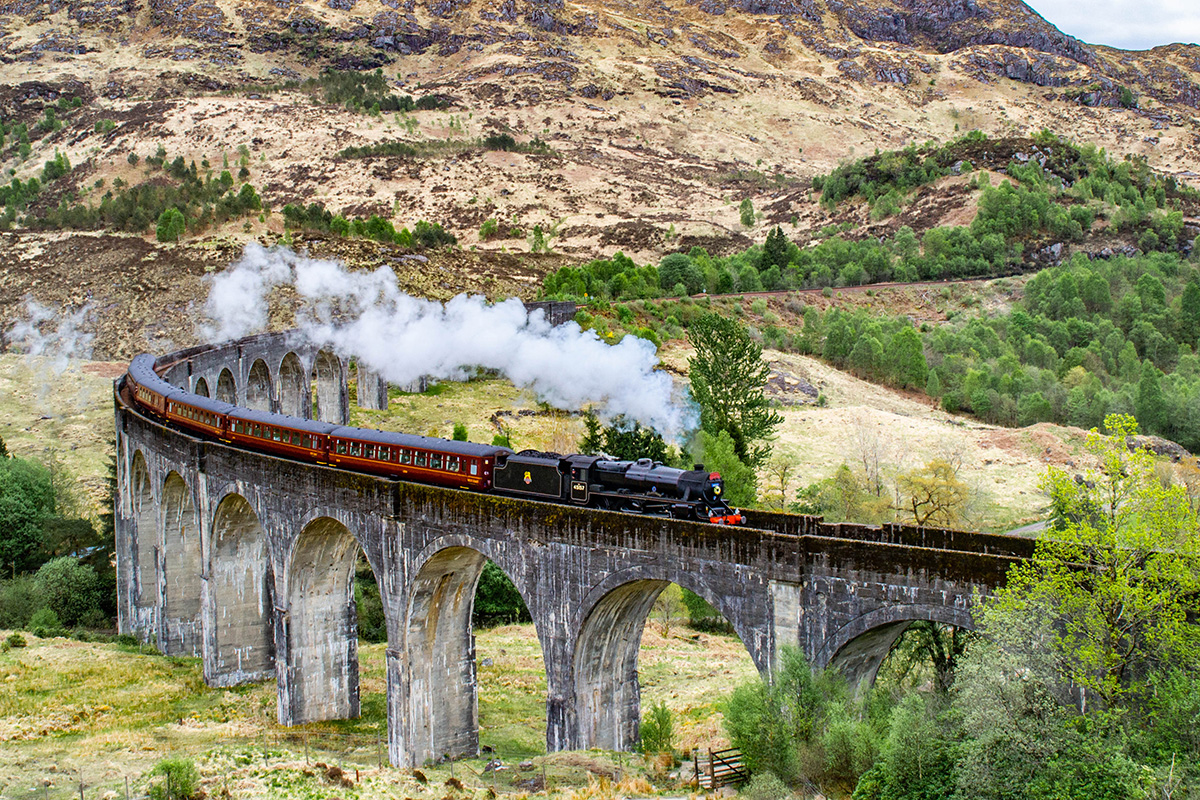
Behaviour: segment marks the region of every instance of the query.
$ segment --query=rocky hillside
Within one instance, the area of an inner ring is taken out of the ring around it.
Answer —
[[[130,308],[127,299],[188,314],[206,274],[234,257],[245,238],[274,241],[285,234],[283,206],[318,203],[349,218],[379,216],[400,228],[424,219],[443,225],[471,255],[431,256],[435,268],[410,267],[412,289],[437,296],[463,289],[530,294],[547,263],[527,257],[540,243],[566,258],[588,258],[621,250],[642,261],[697,245],[724,253],[763,239],[770,226],[789,223],[800,239],[833,222],[867,218],[832,214],[814,203],[810,180],[848,158],[973,130],[1018,140],[1044,128],[1149,160],[1151,166],[1187,181],[1200,171],[1200,47],[1173,46],[1135,53],[1088,45],[1058,31],[1020,2],[1005,0],[626,0],[602,3],[541,0],[0,0],[0,119],[9,129],[0,156],[7,179],[45,178],[45,163],[60,153],[65,171],[11,217],[0,248],[0,315],[11,321],[28,292],[56,306]],[[212,180],[225,169],[253,187],[255,204],[230,210],[212,197],[179,246],[154,243],[154,219],[122,217],[121,226],[76,220],[69,228],[101,227],[105,234],[37,230],[58,209],[97,209],[131,187],[146,192],[163,190],[169,165],[178,158],[175,176]],[[345,104],[308,80],[328,69],[379,71],[388,93],[431,102],[394,111]],[[970,222],[971,196],[951,182],[924,193],[911,212],[928,225]],[[160,332],[143,335],[131,310],[103,355],[119,356],[155,340],[184,344],[191,334],[176,315],[154,321]],[[487,137],[511,136],[516,149],[479,146]],[[367,263],[381,258],[374,246],[350,249]],[[738,206],[747,198],[757,213],[747,226]],[[364,158],[344,155],[351,148],[367,148]]]

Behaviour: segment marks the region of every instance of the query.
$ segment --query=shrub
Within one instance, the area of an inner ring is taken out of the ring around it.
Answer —
[[[55,631],[61,628],[61,623],[59,618],[55,612],[49,608],[42,608],[32,614],[29,623],[29,629],[37,635],[42,636],[36,631]]]
[[[46,600],[49,612],[55,615],[62,625],[74,626],[90,611],[98,607],[100,600],[97,575],[92,567],[81,563],[73,556],[64,556],[48,562],[39,569],[36,578],[38,586]]]
[[[489,218],[482,223],[479,233],[479,239],[486,241],[499,235],[499,226],[498,221],[494,218]]]
[[[45,600],[37,586],[35,579],[31,576],[22,576],[0,583],[0,629],[15,629],[28,627],[33,614],[46,605]]]
[[[454,423],[452,438],[455,441],[468,441],[468,431],[466,425],[462,423]]]
[[[162,760],[151,772],[151,776],[162,776],[160,780],[151,785],[148,795],[155,800],[188,800],[197,796],[200,786],[199,773],[193,761],[185,758],[176,758]]]
[[[754,774],[746,787],[738,793],[748,800],[782,800],[791,796],[791,792],[788,788],[773,772],[763,771]]]
[[[639,728],[639,748],[641,752],[649,754],[673,752],[673,719],[672,712],[662,701],[650,708],[644,717]]]
[[[15,633],[15,632],[8,635],[4,641],[7,646],[11,648],[21,648],[26,647],[27,643],[25,637],[19,633]]]

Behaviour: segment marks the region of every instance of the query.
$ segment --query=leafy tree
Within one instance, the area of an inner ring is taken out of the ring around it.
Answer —
[[[928,368],[920,335],[912,326],[905,326],[893,334],[888,351],[889,371],[892,382],[900,388],[924,388],[927,382]]]
[[[185,230],[186,224],[185,218],[178,208],[171,207],[164,210],[158,217],[156,231],[156,237],[159,242],[173,242],[178,240]]]
[[[897,492],[902,500],[902,506],[910,511],[915,524],[951,527],[960,522],[967,506],[969,491],[967,485],[958,479],[955,468],[946,459],[934,458],[924,468],[907,473],[903,473],[897,477]]]
[[[455,423],[453,427],[453,435],[452,437],[454,441],[468,441],[468,431],[466,425],[462,423]]]
[[[795,511],[822,515],[832,522],[845,521],[866,524],[876,524],[882,521],[889,510],[888,500],[873,493],[867,480],[855,472],[846,464],[841,464],[829,478],[806,487],[799,492],[799,503],[793,507]]]
[[[737,459],[751,468],[761,466],[770,456],[770,446],[764,443],[782,421],[782,417],[770,408],[763,389],[770,371],[768,366],[762,359],[762,348],[750,336],[743,324],[714,314],[706,314],[692,323],[687,336],[697,352],[688,363],[692,395],[701,408],[701,428],[712,436],[725,433],[730,437]]]
[[[100,604],[99,585],[95,571],[89,566],[82,564],[74,556],[63,556],[43,564],[36,574],[36,582],[50,609],[54,611],[64,626],[75,626]]]
[[[1172,667],[1200,671],[1200,630],[1188,619],[1200,612],[1200,576],[1193,566],[1200,551],[1200,521],[1182,486],[1164,487],[1155,474],[1152,456],[1145,451],[1129,451],[1125,442],[1138,431],[1136,421],[1127,415],[1111,415],[1105,419],[1106,436],[1093,429],[1084,447],[1100,464],[1079,483],[1066,471],[1051,466],[1043,483],[1057,510],[1058,530],[1038,542],[1033,559],[1010,570],[1006,586],[987,607],[985,617],[990,635],[1019,630],[1037,636],[1053,655],[1058,681],[1086,689],[1090,707],[1115,708],[1135,704],[1151,690],[1155,676]]]
[[[516,587],[504,572],[489,559],[484,566],[477,586],[472,615],[473,624],[483,626],[530,621],[531,617],[524,601]]]
[[[703,290],[705,283],[704,275],[692,259],[684,253],[672,253],[663,258],[659,266],[659,284],[662,289],[672,291],[677,284],[683,284],[688,294],[694,294]]]
[[[1168,427],[1166,403],[1161,386],[1161,373],[1152,365],[1147,364],[1143,366],[1136,399],[1136,414],[1138,422],[1149,431],[1157,433],[1164,432]]]
[[[733,441],[727,431],[721,431],[715,435],[701,430],[700,441],[703,452],[703,462],[707,470],[718,473],[722,476],[725,486],[724,499],[733,507],[743,507],[755,505],[757,492],[755,471],[747,465],[737,456]]]
[[[17,458],[0,459],[0,565],[14,573],[28,571],[36,567],[42,543],[42,523],[54,512],[54,499],[51,475],[48,470],[36,463]]]
[[[1188,283],[1183,292],[1181,300],[1181,311],[1179,321],[1180,341],[1195,347],[1199,344],[1198,339],[1200,335],[1200,277],[1194,276]]]
[[[739,215],[741,224],[745,227],[753,227],[755,220],[755,213],[753,204],[750,198],[744,198],[739,205]]]

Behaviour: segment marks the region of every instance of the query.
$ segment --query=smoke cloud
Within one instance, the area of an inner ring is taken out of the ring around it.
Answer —
[[[339,262],[306,258],[286,249],[267,249],[251,243],[238,263],[213,278],[206,310],[212,322],[201,331],[209,341],[225,341],[261,330],[266,326],[268,297],[273,289],[288,285],[301,297],[297,324],[307,343],[332,349],[342,357],[353,357],[392,384],[408,384],[422,376],[451,380],[467,378],[476,368],[496,370],[518,386],[532,390],[539,400],[561,409],[576,410],[591,403],[605,420],[623,415],[678,441],[697,425],[695,410],[675,389],[671,376],[655,369],[658,361],[653,344],[629,335],[612,347],[573,322],[552,327],[540,310],[528,314],[520,301],[514,299],[490,306],[484,297],[461,295],[444,304],[412,297],[399,290],[394,273],[386,266],[369,273],[350,272]]]

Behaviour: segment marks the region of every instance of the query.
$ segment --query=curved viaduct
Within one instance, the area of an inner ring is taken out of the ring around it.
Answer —
[[[767,672],[783,645],[798,645],[816,666],[838,665],[853,681],[871,680],[891,645],[909,621],[929,619],[971,628],[970,603],[1002,582],[1009,564],[1030,554],[1032,542],[1011,537],[896,526],[828,525],[813,517],[752,512],[749,526],[737,529],[504,498],[408,483],[282,459],[179,432],[127,406],[115,392],[119,490],[116,517],[120,629],[155,641],[165,653],[201,656],[208,685],[223,686],[276,678],[279,723],[287,725],[359,715],[359,688],[353,571],[360,548],[377,576],[387,623],[386,663],[389,753],[392,764],[409,766],[442,756],[477,753],[476,659],[470,617],[476,583],[487,558],[510,576],[529,607],[545,659],[548,749],[631,748],[637,737],[640,710],[637,665],[641,628],[658,593],[673,581],[708,599],[733,625],[760,671]],[[348,414],[347,364],[330,353],[299,347],[284,333],[176,353],[158,360],[172,384],[258,408],[343,422]],[[377,407],[387,405],[386,385],[360,372],[358,397]]]

